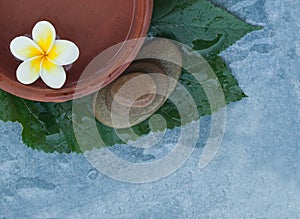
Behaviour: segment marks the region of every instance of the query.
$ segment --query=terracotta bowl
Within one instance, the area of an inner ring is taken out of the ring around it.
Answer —
[[[119,64],[129,57],[135,58],[141,46],[141,43],[134,45],[135,49],[129,49],[125,46],[112,57],[113,61],[106,65],[114,65],[123,66],[118,68],[107,68],[115,70],[105,72],[100,78],[98,74],[91,73],[86,79],[84,83],[78,83],[81,75],[85,68],[98,54],[112,46],[126,40],[143,37],[147,34],[152,14],[153,0],[92,0],[88,1],[82,0],[62,0],[58,1],[40,0],[0,0],[0,7],[0,88],[10,93],[23,98],[36,101],[51,102],[63,102],[88,95],[107,85],[127,68],[130,63]],[[78,60],[67,73],[67,81],[63,88],[56,90],[48,88],[40,79],[32,85],[24,85],[18,82],[16,78],[16,70],[20,62],[15,59],[10,52],[9,47],[11,40],[20,35],[30,34],[33,27],[37,22],[42,20],[46,20],[52,23],[55,27],[59,37],[73,41],[77,44],[81,52]],[[99,86],[94,85],[99,82]],[[105,83],[102,82],[105,77]],[[79,87],[76,88],[77,82]]]

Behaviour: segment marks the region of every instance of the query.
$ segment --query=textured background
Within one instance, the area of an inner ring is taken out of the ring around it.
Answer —
[[[198,146],[189,160],[180,170],[167,178],[151,184],[135,185],[115,181],[98,173],[88,162],[83,155],[70,155],[48,154],[33,151],[22,144],[20,124],[0,122],[0,218],[206,218],[300,218],[300,68],[300,0],[214,0],[214,2],[226,8],[248,22],[265,26],[264,30],[251,33],[224,52],[222,56],[229,65],[240,84],[249,97],[240,102],[228,105],[227,130],[218,155],[208,167],[203,170],[198,169],[198,164],[207,131],[204,126]],[[178,130],[167,133],[160,152],[140,149],[134,150],[125,146],[115,146],[114,151],[118,154],[132,160],[148,160],[154,158],[167,150]],[[209,122],[209,118],[203,118],[204,124]]]

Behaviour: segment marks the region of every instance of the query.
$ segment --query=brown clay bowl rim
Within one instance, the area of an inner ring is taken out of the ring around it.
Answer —
[[[115,66],[121,66],[116,69],[113,65],[108,69],[113,70],[112,73],[106,75],[106,80],[103,81],[103,77],[85,83],[79,82],[75,82],[70,86],[56,90],[48,88],[39,88],[28,85],[24,85],[15,80],[10,79],[0,72],[0,89],[19,97],[33,101],[50,102],[64,102],[83,97],[96,92],[100,89],[106,86],[123,73],[130,64],[125,60],[132,60],[135,58],[142,46],[143,42],[139,40],[133,45],[124,43],[124,45],[115,57],[113,62]],[[131,26],[127,37],[124,41],[139,38],[146,36],[152,18],[153,0],[134,0],[134,9]]]

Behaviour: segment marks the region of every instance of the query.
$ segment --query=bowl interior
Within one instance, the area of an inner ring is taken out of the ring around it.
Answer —
[[[127,39],[132,31],[132,23],[136,15],[135,9],[138,3],[144,1],[136,0],[68,0],[53,1],[45,0],[0,0],[0,27],[1,31],[0,38],[0,88],[18,96],[32,100],[60,102],[72,98],[62,96],[72,93],[81,74],[85,68],[93,58],[106,49]],[[10,42],[16,37],[21,35],[30,34],[34,25],[40,20],[45,20],[49,21],[55,26],[58,36],[62,39],[67,39],[76,43],[80,50],[80,57],[67,72],[67,81],[63,88],[59,90],[54,90],[47,87],[40,79],[32,85],[22,85],[17,81],[15,73],[20,62],[13,57],[9,49]],[[146,31],[141,31],[142,36]],[[149,16],[144,19],[150,19]]]

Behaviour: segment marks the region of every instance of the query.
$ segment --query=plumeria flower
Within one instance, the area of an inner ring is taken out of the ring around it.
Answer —
[[[25,36],[16,37],[10,44],[10,49],[13,55],[18,59],[24,61],[17,69],[16,74],[18,81],[26,85],[34,83],[39,77],[51,88],[58,89],[64,85],[66,80],[66,73],[63,66],[71,64],[77,60],[79,56],[79,49],[74,43],[67,40],[56,40],[56,31],[53,25],[46,21],[39,21],[34,27],[32,31],[32,39]]]

